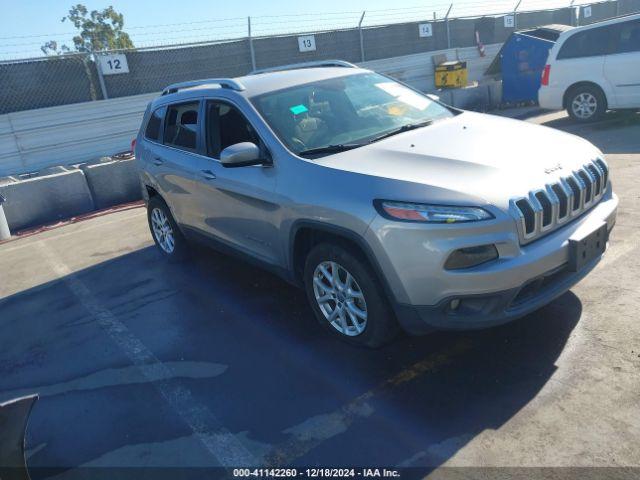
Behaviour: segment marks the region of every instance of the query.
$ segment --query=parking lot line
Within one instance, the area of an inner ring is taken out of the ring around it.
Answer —
[[[74,273],[44,241],[38,241],[37,244],[51,268],[110,338],[123,352],[157,390],[173,409],[185,422],[208,451],[222,467],[245,466],[258,466],[259,462],[249,450],[239,441],[237,437],[226,429],[209,409],[194,398],[190,390],[175,380],[175,374],[167,365],[163,363],[108,309],[101,305],[84,282]]]
[[[425,373],[434,371],[451,362],[453,358],[469,350],[471,345],[469,339],[461,339],[446,351],[431,355],[407,368],[333,412],[312,417],[299,424],[284,431],[292,435],[291,439],[275,447],[265,458],[266,465],[272,467],[289,465],[297,459],[303,456],[324,442],[341,433],[345,432],[354,421],[371,416],[374,412],[373,408],[368,402],[378,395],[390,392],[395,388],[416,379]]]

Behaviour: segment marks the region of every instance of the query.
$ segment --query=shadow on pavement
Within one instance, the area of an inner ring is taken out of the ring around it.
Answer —
[[[640,152],[640,113],[632,111],[609,111],[603,119],[597,122],[584,124],[577,123],[568,116],[541,123],[542,125],[558,129],[578,135],[592,142],[606,154],[623,154]]]
[[[498,429],[536,396],[554,373],[556,361],[581,315],[582,305],[571,292],[524,319],[493,329],[469,333],[435,333],[421,338],[403,336],[385,348],[375,351],[352,347],[327,336],[313,318],[303,293],[264,271],[209,250],[198,248],[193,260],[181,265],[166,264],[154,248],[146,248],[91,267],[75,274],[101,306],[112,313],[163,362],[206,362],[227,367],[218,377],[180,375],[177,379],[232,432],[241,436],[255,455],[270,464],[344,466],[439,466],[485,429]],[[32,467],[74,467],[132,445],[172,441],[192,434],[151,386],[130,381],[96,384],[73,382],[104,370],[130,367],[130,362],[112,343],[71,292],[62,279],[0,300],[0,328],[7,332],[0,342],[0,400],[11,391],[64,382],[77,386],[41,398],[32,416],[27,447],[36,450],[28,461]],[[176,457],[158,458],[159,464],[190,465],[186,452],[174,452]],[[120,458],[114,454],[110,460],[116,465]]]

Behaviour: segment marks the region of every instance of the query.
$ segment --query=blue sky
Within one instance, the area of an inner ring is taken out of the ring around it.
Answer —
[[[234,38],[246,35],[247,16],[252,16],[254,34],[273,34],[326,29],[356,25],[363,10],[367,10],[364,24],[376,24],[433,18],[434,11],[440,17],[444,16],[450,2],[446,0],[326,0],[319,1],[281,0],[264,1],[252,0],[191,0],[187,2],[159,0],[84,0],[84,4],[91,10],[112,5],[125,16],[125,29],[132,37],[136,46],[153,46],[203,41],[224,38]],[[62,24],[60,20],[77,0],[0,0],[0,59],[28,58],[41,55],[39,47],[49,39],[71,44],[73,28],[68,22]],[[514,7],[518,0],[481,1],[477,0],[457,0],[452,11],[452,16],[469,16],[508,11]],[[568,5],[571,0],[523,0],[520,10],[534,10]],[[589,3],[583,0],[577,0],[574,4]]]

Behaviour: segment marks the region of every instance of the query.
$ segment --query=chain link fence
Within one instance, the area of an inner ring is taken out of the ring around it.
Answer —
[[[4,88],[0,92],[0,114],[33,109],[155,92],[172,83],[200,78],[241,76],[257,68],[264,68],[293,63],[327,59],[341,59],[353,62],[367,61],[452,48],[473,47],[479,39],[483,44],[503,43],[514,30],[548,24],[585,25],[627,13],[640,12],[640,0],[614,0],[580,6],[466,18],[444,18],[384,25],[362,26],[363,14],[359,26],[320,32],[252,37],[249,19],[248,37],[240,39],[207,43],[145,48],[116,52],[103,52],[99,55],[73,54],[15,61],[0,62],[0,78]]]

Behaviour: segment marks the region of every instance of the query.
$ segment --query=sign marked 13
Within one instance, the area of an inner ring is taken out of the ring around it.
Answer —
[[[316,51],[315,35],[309,35],[307,36],[302,36],[298,37],[299,52]]]

